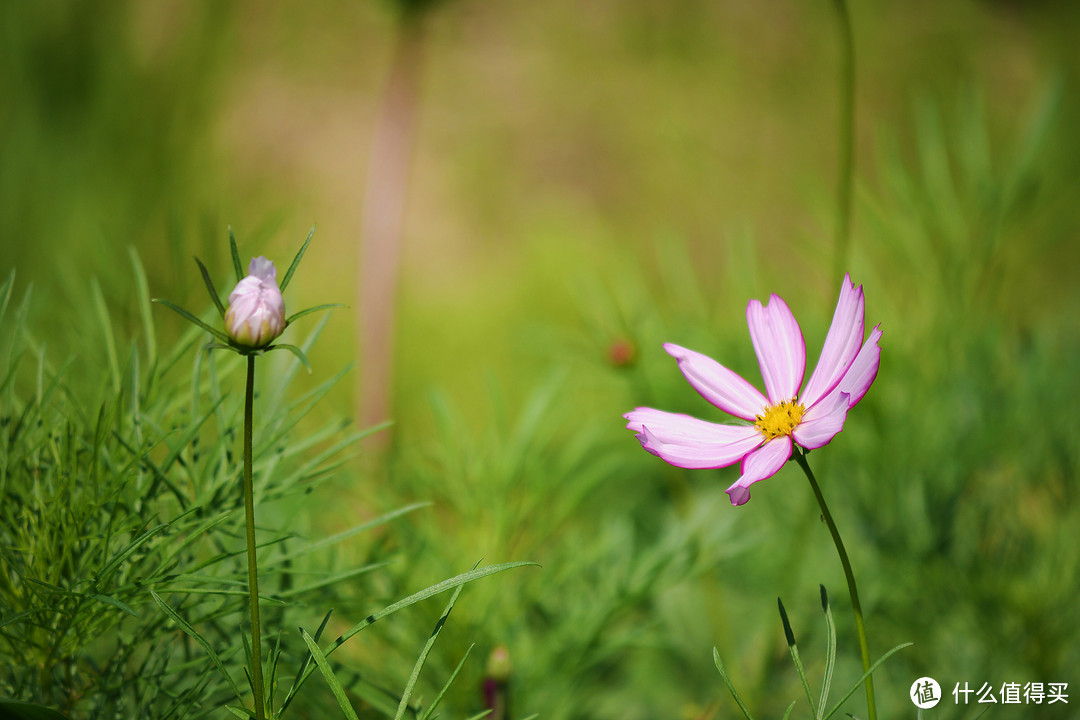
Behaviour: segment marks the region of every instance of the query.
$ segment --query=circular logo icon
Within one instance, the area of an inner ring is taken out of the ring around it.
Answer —
[[[915,706],[921,709],[926,709],[935,707],[941,701],[941,691],[940,686],[937,681],[930,677],[922,677],[915,681],[911,686],[909,696]]]

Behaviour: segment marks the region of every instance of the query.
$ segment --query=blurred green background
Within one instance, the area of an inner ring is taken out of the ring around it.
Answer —
[[[434,504],[392,528],[380,542],[401,561],[357,591],[344,623],[478,561],[538,560],[544,569],[515,571],[467,588],[430,662],[435,689],[472,641],[478,646],[452,698],[460,714],[477,708],[484,655],[503,642],[514,660],[513,712],[553,718],[729,717],[734,709],[710,660],[714,644],[753,707],[776,716],[799,694],[772,601],[784,597],[806,658],[823,643],[816,585],[829,587],[841,633],[842,686],[860,675],[842,575],[807,487],[794,467],[755,488],[751,504],[732,509],[723,493],[737,470],[681,472],[642,452],[618,416],[640,404],[722,419],[682,381],[660,344],[669,340],[704,352],[758,382],[743,315],[746,300],[781,293],[796,312],[815,358],[836,300],[831,240],[838,151],[839,33],[832,3],[447,1],[415,9],[422,27],[417,112],[394,322],[391,431],[342,477],[309,522],[319,534],[418,499]],[[1078,418],[1078,310],[1080,9],[1068,2],[884,2],[852,7],[857,60],[856,187],[850,269],[866,290],[869,322],[884,325],[882,369],[876,384],[832,445],[811,458],[853,556],[875,655],[902,641],[917,642],[886,665],[878,684],[885,717],[906,716],[910,681],[931,674],[942,683],[1067,682],[1080,689]],[[35,288],[37,336],[79,359],[88,383],[96,383],[104,352],[81,339],[90,278],[99,278],[117,324],[138,332],[127,246],[134,246],[147,268],[151,293],[199,309],[206,305],[193,253],[224,283],[228,268],[227,226],[235,229],[243,256],[264,254],[283,266],[315,222],[316,238],[289,292],[290,309],[334,301],[356,304],[362,209],[372,139],[401,21],[390,2],[113,2],[4,3],[0,12],[0,270]],[[439,607],[374,629],[352,657],[392,688],[402,684]],[[362,367],[355,308],[336,312],[312,356],[315,384],[351,361]],[[325,412],[355,417],[354,372]],[[180,319],[158,317],[168,334],[180,334]],[[939,717],[968,717],[945,702]]]

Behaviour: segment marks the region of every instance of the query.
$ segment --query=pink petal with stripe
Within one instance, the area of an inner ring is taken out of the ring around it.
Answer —
[[[750,301],[747,308],[747,320],[751,337],[759,362],[769,401],[774,404],[795,398],[804,377],[806,360],[805,343],[800,328],[791,311],[782,298],[773,294],[765,307],[757,300]]]
[[[680,369],[692,387],[708,401],[725,412],[748,421],[753,421],[767,404],[766,398],[752,385],[736,373],[726,368],[707,356],[668,342],[663,348],[672,356],[677,359]]]
[[[742,476],[726,490],[731,500],[733,505],[741,505],[746,503],[750,498],[749,486],[758,481],[769,478],[777,472],[791,456],[793,446],[791,438],[787,436],[783,436],[770,441],[744,458],[742,465]]]
[[[742,459],[762,443],[763,437],[753,426],[734,426],[711,423],[684,415],[647,408],[639,408],[623,416],[628,420],[627,428],[636,432],[639,440],[644,448],[651,453],[678,467],[693,469],[726,467]]]

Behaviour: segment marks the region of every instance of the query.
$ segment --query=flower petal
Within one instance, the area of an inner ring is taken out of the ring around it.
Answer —
[[[741,505],[746,503],[750,497],[749,486],[756,482],[770,477],[776,473],[791,456],[792,448],[792,439],[788,436],[782,436],[768,442],[761,447],[744,458],[742,464],[742,476],[726,490],[731,500],[733,505]]]
[[[830,394],[808,409],[799,425],[792,432],[794,440],[801,446],[810,450],[819,448],[829,443],[843,428],[849,406],[848,394],[838,387]]]
[[[878,372],[881,352],[878,342],[882,335],[879,324],[872,331],[845,375],[837,387],[850,396],[848,407],[852,407],[862,399],[875,379]]]
[[[236,343],[251,348],[260,348],[266,346],[282,333],[286,326],[284,300],[275,279],[276,275],[273,264],[264,258],[252,258],[250,266],[252,273],[240,280],[229,296],[229,305],[224,318],[227,333]]]
[[[845,275],[836,309],[818,362],[799,399],[808,407],[827,395],[839,384],[855,358],[863,338],[865,303],[862,286],[853,287],[849,274]]]
[[[673,357],[677,359],[680,370],[694,389],[713,405],[736,417],[751,421],[761,412],[768,403],[765,397],[752,385],[736,373],[726,368],[707,356],[668,342],[663,347]]]
[[[627,428],[636,432],[640,442],[647,451],[678,467],[696,469],[725,467],[739,461],[761,444],[763,438],[755,428],[750,426],[734,426],[711,423],[685,415],[647,408],[638,408],[624,416],[628,421]]]
[[[781,297],[773,294],[765,307],[757,300],[750,301],[747,308],[747,321],[769,400],[774,404],[795,398],[803,379],[806,361],[805,344],[800,328],[789,308]]]
[[[262,256],[257,257],[253,257],[249,265],[249,276],[254,276],[265,282],[274,284],[276,287],[276,269],[273,262]]]

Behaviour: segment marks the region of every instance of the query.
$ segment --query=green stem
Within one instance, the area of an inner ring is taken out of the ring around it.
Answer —
[[[251,624],[252,674],[254,696],[255,720],[265,720],[263,696],[263,680],[261,655],[258,577],[256,553],[253,493],[252,452],[254,383],[255,355],[248,355],[245,406],[243,462],[244,460],[244,486],[249,588],[249,600]]]
[[[855,56],[853,30],[846,0],[835,0],[839,23],[841,56],[840,69],[839,159],[837,195],[837,211],[835,228],[834,267],[835,281],[839,284],[847,270],[854,167],[854,135],[855,113],[854,99],[855,83]]]
[[[846,578],[856,626],[864,672],[869,672],[871,663],[861,606],[853,571],[844,545],[815,477],[810,468],[803,451],[795,449],[793,456],[808,478],[840,558]],[[868,720],[877,720],[872,675],[868,675],[864,681],[868,708]]]

